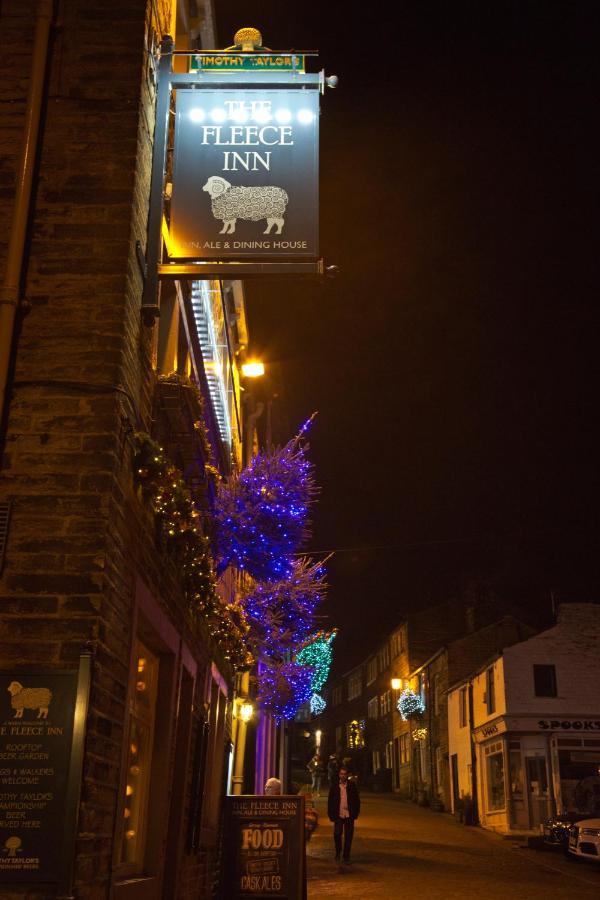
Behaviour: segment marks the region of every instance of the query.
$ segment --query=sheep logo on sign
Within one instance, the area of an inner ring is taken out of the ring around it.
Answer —
[[[276,234],[281,234],[284,224],[284,215],[288,199],[286,191],[276,186],[259,186],[255,187],[233,186],[225,179],[219,176],[210,176],[202,189],[210,195],[213,216],[223,221],[223,226],[219,234],[234,234],[237,219],[256,221],[266,219],[267,226],[263,234],[269,234],[275,225],[277,229]]]
[[[47,719],[50,704],[52,699],[52,692],[47,688],[26,688],[20,682],[12,681],[7,689],[11,696],[11,705],[15,712],[14,718],[22,718],[25,709],[38,710],[37,717]]]

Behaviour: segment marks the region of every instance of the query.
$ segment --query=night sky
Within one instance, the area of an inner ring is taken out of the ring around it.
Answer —
[[[251,348],[271,365],[275,417],[285,441],[314,409],[320,411],[310,446],[323,493],[315,513],[313,550],[340,550],[329,565],[331,592],[323,613],[342,629],[337,648],[338,668],[357,663],[404,611],[456,594],[470,585],[488,585],[505,606],[533,619],[550,615],[550,599],[600,600],[599,455],[597,442],[599,298],[597,219],[599,158],[594,138],[598,91],[596,3],[573,2],[395,3],[393,20],[384,4],[364,4],[357,15],[338,3],[222,2],[216,1],[221,46],[229,45],[238,26],[255,25],[273,50],[319,49],[319,67],[340,77],[340,86],[323,97],[321,123],[321,254],[341,270],[337,280],[247,284]]]

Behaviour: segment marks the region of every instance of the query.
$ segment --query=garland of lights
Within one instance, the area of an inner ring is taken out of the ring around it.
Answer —
[[[278,582],[293,575],[292,558],[309,535],[308,510],[316,495],[312,464],[306,457],[308,446],[304,437],[312,419],[303,426],[298,435],[284,446],[257,454],[241,473],[233,475],[218,487],[215,510],[217,530],[218,563],[217,570],[220,575],[230,564],[246,572],[257,581]]]
[[[316,716],[325,711],[327,705],[325,699],[319,694],[328,678],[332,662],[332,643],[336,635],[336,629],[328,633],[321,631],[314,635],[298,652],[295,658],[298,663],[311,667],[314,672],[311,683],[312,695],[310,699],[310,709],[312,714]]]
[[[321,695],[317,693],[312,693],[310,700],[310,710],[312,715],[317,716],[321,714],[326,710],[327,704],[325,700]]]
[[[404,721],[421,714],[425,711],[425,704],[420,694],[414,693],[411,689],[407,688],[401,694],[397,703],[397,707]]]
[[[312,670],[306,666],[301,666],[294,662],[279,662],[259,666],[259,687],[258,700],[262,708],[273,716],[277,722],[283,719],[293,719],[299,707],[308,700],[311,694],[311,686]]]
[[[307,557],[293,560],[290,578],[273,583],[264,582],[255,584],[245,595],[242,601],[250,628],[249,641],[254,654],[263,658],[282,658],[297,645],[305,641],[314,627],[315,611],[326,589],[324,565],[312,563]],[[297,662],[312,666],[312,662],[306,662],[295,657]]]
[[[202,533],[201,515],[179,470],[169,462],[160,446],[146,434],[140,433],[136,435],[135,477],[152,506],[159,536],[167,552],[176,562],[189,608],[195,616],[200,615],[224,656],[237,666],[249,664],[250,658],[245,644],[248,626],[242,605],[223,603],[217,592],[217,579],[208,538]]]

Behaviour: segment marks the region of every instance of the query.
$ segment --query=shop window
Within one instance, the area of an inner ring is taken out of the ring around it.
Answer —
[[[147,814],[154,733],[158,681],[159,659],[138,639],[135,654],[135,686],[130,711],[127,744],[126,778],[122,834],[119,862],[126,865],[131,872],[143,871],[145,841],[147,826]]]
[[[504,762],[502,748],[502,744],[498,742],[485,748],[486,764],[486,776],[487,786],[488,808],[491,811],[505,809],[504,769]]]
[[[468,719],[467,712],[468,707],[467,704],[467,687],[460,688],[459,697],[459,726],[462,728],[467,726]]]
[[[543,665],[533,664],[533,670],[535,697],[557,697],[557,692],[556,671],[554,665]]]

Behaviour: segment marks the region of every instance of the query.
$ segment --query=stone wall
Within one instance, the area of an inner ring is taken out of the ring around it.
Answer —
[[[28,312],[21,317],[0,475],[0,497],[12,501],[12,514],[5,564],[0,580],[0,667],[34,663],[61,668],[75,666],[82,650],[91,650],[94,657],[75,875],[78,898],[106,898],[109,894],[119,790],[133,624],[132,612],[136,581],[141,576],[202,667],[207,665],[210,651],[184,607],[175,566],[158,549],[152,515],[133,485],[133,432],[152,429],[154,331],[140,324],[142,278],[134,249],[138,239],[145,248],[152,145],[154,86],[147,46],[151,33],[166,30],[171,16],[170,2],[135,0],[64,0],[59,7],[48,72],[48,84],[25,282]],[[3,51],[0,85],[0,247],[4,248],[14,193],[14,180],[29,72],[35,5],[31,0],[5,0],[2,11]],[[188,857],[182,864],[180,897],[208,896],[214,876],[215,849]],[[195,700],[200,708],[205,700],[201,683]]]

